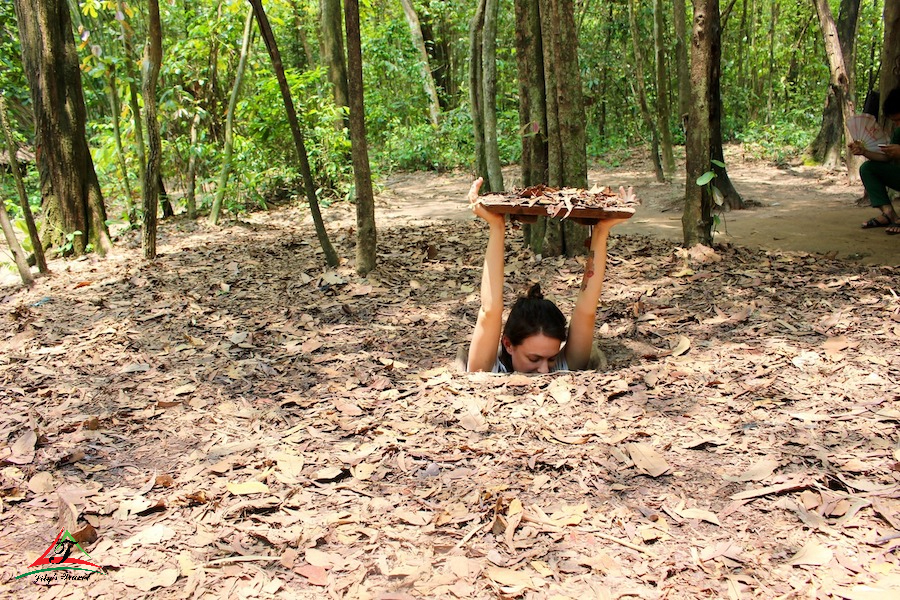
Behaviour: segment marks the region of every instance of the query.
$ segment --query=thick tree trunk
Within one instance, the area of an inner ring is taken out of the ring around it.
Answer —
[[[900,0],[885,0],[883,15],[884,19],[884,41],[881,58],[882,63],[880,75],[880,96],[883,101],[891,90],[900,87]],[[887,116],[881,116],[887,126],[888,121]]]
[[[675,170],[675,164],[673,150],[673,143],[670,125],[669,90],[665,48],[666,40],[666,33],[664,14],[663,0],[655,0],[653,5],[654,13],[654,42],[656,74],[656,113],[660,135],[664,171],[667,177],[671,177]]]
[[[844,148],[844,120],[842,99],[833,86],[829,85],[819,132],[812,143],[811,152],[813,159],[830,168],[836,168],[840,166]],[[856,34],[859,12],[860,0],[842,0],[838,21],[835,27],[843,57],[848,81],[848,89],[852,91],[854,87],[855,74],[853,68],[855,64]],[[860,161],[850,158],[847,167],[858,171]]]
[[[424,90],[429,100],[429,114],[432,125],[436,127],[439,125],[440,111],[440,105],[437,90],[429,61],[429,56],[427,52],[420,22],[411,0],[400,0],[410,31],[412,41],[417,50],[420,60],[419,66]]]
[[[694,14],[691,48],[691,109],[687,123],[685,204],[682,220],[684,243],[689,247],[699,244],[712,245],[712,209],[714,202],[708,186],[696,185],[697,179],[711,168],[711,122],[713,111],[710,84],[717,71],[713,66],[714,46],[720,44],[719,11],[719,0],[693,0]]]
[[[29,82],[35,119],[37,161],[41,175],[41,187],[45,212],[44,245],[65,246],[71,237],[71,250],[76,254],[84,253],[89,243],[101,255],[112,249],[106,223],[106,213],[100,188],[86,138],[86,113],[81,78],[80,63],[75,46],[68,4],[65,0],[14,0],[25,69]]]
[[[17,146],[13,138],[9,120],[5,96],[0,93],[0,122],[9,158],[9,164],[15,183],[20,205],[33,249],[36,264],[40,273],[45,274],[49,272],[39,234],[30,206],[21,171],[17,158]]]
[[[828,0],[813,0],[817,13],[823,35],[830,72],[829,94],[834,94],[835,101],[839,106],[842,114],[841,125],[844,139],[849,141],[850,137],[846,124],[849,117],[854,114],[853,93],[851,86],[851,79],[845,59],[838,31],[829,5]],[[847,153],[848,176],[851,182],[856,182],[858,178],[859,158]]]
[[[290,91],[284,71],[281,59],[274,36],[260,0],[250,0],[259,26],[261,35],[266,45],[279,85],[285,107],[286,114],[298,154],[306,194],[318,239],[325,255],[326,263],[329,267],[336,267],[339,263],[338,257],[327,235],[317,198],[315,184],[313,180],[303,137],[296,114]]]
[[[634,79],[636,83],[636,91],[641,114],[651,136],[651,160],[654,166],[656,181],[661,182],[665,181],[665,175],[659,155],[659,139],[657,131],[657,124],[650,113],[644,82],[644,64],[642,52],[641,36],[638,25],[635,6],[635,0],[628,0],[629,21],[634,59]]]
[[[226,117],[225,142],[221,170],[215,196],[210,210],[209,222],[215,226],[218,222],[219,216],[232,169],[234,116],[249,52],[250,42],[252,35],[253,11],[252,5],[247,14],[243,35],[239,62],[236,71],[235,78]]]
[[[349,108],[349,97],[343,37],[343,22],[341,10],[341,0],[319,0],[321,33],[320,42],[322,63],[327,67],[329,80],[331,84],[335,105],[341,109]],[[345,115],[339,125],[341,127],[349,127],[349,118]]]
[[[156,97],[156,87],[162,59],[162,34],[158,0],[148,0],[148,42],[144,56],[142,71],[145,122],[149,142],[143,190],[142,247],[144,258],[150,260],[156,258],[157,213],[159,200],[161,157],[161,141],[157,116]]]
[[[683,122],[689,111],[690,95],[690,79],[685,0],[674,0],[674,26],[676,38],[675,43],[675,57],[678,82],[679,122]]]
[[[521,175],[523,187],[529,187],[547,181],[547,134],[546,95],[543,68],[543,55],[539,7],[535,0],[515,0],[517,62],[519,81],[519,120],[522,143]]]
[[[357,229],[356,270],[361,275],[366,275],[376,267],[376,248],[377,242],[373,191],[367,147],[364,103],[363,74],[361,48],[359,11],[358,0],[344,0],[348,56],[348,84],[350,107],[350,130],[356,199]]]

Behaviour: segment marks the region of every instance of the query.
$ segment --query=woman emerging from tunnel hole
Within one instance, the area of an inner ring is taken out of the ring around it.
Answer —
[[[524,296],[516,299],[504,326],[502,318],[503,311],[505,223],[505,215],[492,213],[476,200],[483,180],[479,177],[471,186],[468,197],[472,210],[490,226],[481,284],[481,305],[469,348],[466,367],[467,371],[546,373],[556,371],[586,369],[591,357],[597,308],[602,290],[607,258],[607,242],[610,228],[626,219],[601,220],[593,228],[583,279],[567,331],[565,317],[556,305],[543,297],[539,285],[533,285]]]

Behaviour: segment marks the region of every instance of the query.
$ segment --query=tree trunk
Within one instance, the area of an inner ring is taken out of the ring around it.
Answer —
[[[356,199],[357,225],[356,271],[361,275],[366,275],[376,267],[376,248],[377,242],[373,191],[367,147],[364,102],[363,77],[358,0],[345,0],[345,16],[348,57],[348,85],[350,105],[350,130]]]
[[[641,114],[645,123],[651,134],[651,160],[654,166],[656,181],[665,182],[665,176],[658,151],[659,147],[659,139],[657,131],[657,124],[650,113],[644,82],[644,64],[641,47],[641,37],[638,25],[635,7],[635,0],[628,0],[629,26],[631,31],[632,45],[634,57],[634,78],[636,82],[636,91]]]
[[[0,121],[9,159],[9,165],[14,179],[21,208],[33,249],[36,264],[40,273],[45,274],[49,272],[39,234],[29,203],[20,168],[17,158],[17,146],[12,136],[5,96],[0,93]]]
[[[162,58],[162,34],[158,0],[148,0],[148,41],[145,51],[142,70],[144,109],[149,144],[143,189],[142,246],[144,258],[150,261],[156,257],[157,212],[159,199],[161,155],[161,144],[156,103],[156,89]]]
[[[190,132],[190,147],[188,163],[187,185],[186,196],[186,208],[188,218],[192,220],[197,218],[196,187],[196,177],[199,159],[197,152],[197,145],[199,137],[199,130],[201,119],[201,113],[198,107],[193,117]]]
[[[343,26],[341,8],[341,0],[319,0],[321,35],[320,41],[322,62],[327,67],[329,80],[331,84],[335,104],[339,109],[346,110],[349,106],[349,97],[346,64],[344,55]],[[345,112],[343,119],[336,125],[340,128],[350,126]]]
[[[260,0],[250,0],[259,26],[261,35],[266,45],[279,85],[285,107],[287,117],[298,155],[306,194],[318,239],[325,255],[327,266],[336,267],[339,263],[337,255],[328,238],[317,199],[315,184],[313,180],[303,137],[296,114],[290,91],[284,71],[281,59],[274,36]]]
[[[882,62],[880,77],[880,96],[883,101],[891,90],[900,87],[900,0],[885,0],[883,15],[884,21],[884,41],[881,58]],[[885,125],[889,122],[886,115],[881,116]]]
[[[493,189],[488,172],[485,143],[484,122],[484,107],[482,67],[482,37],[484,24],[486,0],[479,0],[469,28],[469,85],[470,107],[474,137],[475,165],[475,176],[483,178],[482,192],[499,191]]]
[[[312,49],[308,40],[308,36],[303,24],[303,9],[300,4],[299,0],[293,0],[292,5],[294,21],[294,30],[296,34],[296,41],[300,48],[294,51],[306,61],[298,61],[297,67],[301,70],[305,70],[311,68],[315,65],[315,60]],[[302,49],[302,55],[297,51]]]
[[[675,170],[675,165],[670,120],[668,73],[665,50],[666,32],[664,15],[663,0],[655,0],[653,5],[654,13],[654,40],[657,94],[656,99],[656,115],[658,123],[658,128],[661,134],[661,143],[664,171],[667,177],[671,177]]]
[[[837,28],[827,0],[813,0],[817,13],[823,35],[830,72],[829,94],[834,94],[835,102],[839,105],[842,116],[841,125],[844,139],[849,141],[850,137],[846,124],[849,117],[854,114],[853,95],[850,78]],[[859,158],[847,153],[848,176],[852,184],[858,180]]]
[[[20,42],[22,46],[23,62],[30,85],[36,132],[36,159],[41,175],[41,189],[45,215],[44,244],[65,247],[71,235],[71,251],[82,255],[89,243],[99,254],[105,254],[112,246],[106,224],[106,213],[99,184],[86,138],[86,115],[79,60],[75,46],[68,4],[65,0],[15,0]]]
[[[134,55],[132,40],[132,28],[124,18],[120,21],[125,59],[124,60],[125,72],[129,88],[129,106],[132,114],[135,142],[135,148],[138,159],[141,195],[143,199],[143,187],[145,179],[146,157],[145,151],[142,118],[138,96],[137,76],[133,67]],[[119,14],[126,15],[123,1],[118,0]],[[137,220],[137,215],[129,214],[129,221],[133,226]]]
[[[832,86],[828,86],[826,99],[819,131],[811,147],[811,154],[814,160],[830,168],[837,168],[841,163],[841,159],[844,149],[844,133],[843,128],[844,118],[841,98]],[[842,0],[836,30],[845,65],[848,82],[848,89],[852,91],[854,87],[855,74],[853,70],[855,63],[856,34],[859,12],[860,0]],[[857,173],[860,161],[851,158],[848,162],[848,169],[854,169]],[[853,179],[858,175],[852,174]]]
[[[676,38],[675,43],[675,55],[678,84],[679,122],[683,122],[689,111],[690,95],[690,79],[687,37],[686,10],[685,0],[674,0],[674,26]]]
[[[416,12],[412,4],[412,0],[401,0],[402,7],[410,30],[412,41],[418,52],[420,60],[419,64],[424,90],[429,100],[429,111],[431,122],[434,127],[439,126],[440,110],[440,105],[437,90],[430,66],[421,26]]]
[[[33,285],[34,279],[28,264],[27,258],[17,238],[5,205],[5,199],[0,198],[0,228],[2,228],[9,249],[12,253],[16,264],[23,282],[27,286]],[[10,147],[10,152],[14,151]]]
[[[539,8],[535,0],[515,0],[517,66],[519,79],[519,121],[522,144],[521,175],[523,187],[529,187],[547,181],[547,132],[546,95],[543,68],[543,57]]]
[[[714,47],[720,45],[719,0],[693,0],[694,14],[691,50],[691,109],[688,120],[686,146],[686,179],[685,204],[682,219],[684,242],[687,247],[699,244],[712,245],[712,209],[714,202],[708,186],[697,185],[696,181],[711,168],[711,121],[713,117],[713,108],[710,85],[718,70],[713,64],[715,53]]]
[[[121,173],[125,198],[126,210],[128,217],[132,223],[135,218],[135,210],[125,156],[119,122],[120,108],[114,65],[111,65],[109,72],[109,96],[112,113],[111,117],[116,151],[117,160]]]
[[[233,134],[234,116],[249,52],[250,42],[252,35],[253,11],[252,5],[247,14],[243,34],[240,58],[236,71],[234,84],[231,95],[226,117],[225,142],[221,169],[215,197],[211,207],[209,221],[213,226],[217,224],[232,167],[233,145],[234,147]]]
[[[499,5],[499,0],[486,0],[485,4],[483,33],[482,38],[482,75],[484,123],[484,138],[486,165],[491,184],[491,190],[496,192],[505,190],[499,154],[497,127],[497,113],[496,108],[497,88],[496,51],[497,21]]]

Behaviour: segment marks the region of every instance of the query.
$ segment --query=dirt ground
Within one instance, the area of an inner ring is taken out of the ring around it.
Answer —
[[[112,257],[52,262],[53,277],[39,279],[33,289],[0,286],[0,590],[9,598],[334,598],[399,600],[423,598],[756,598],[867,600],[900,596],[900,388],[898,239],[857,228],[873,211],[853,206],[858,192],[821,169],[749,164],[732,155],[734,183],[760,207],[727,215],[728,231],[712,249],[679,249],[678,184],[653,185],[636,165],[593,171],[590,183],[632,184],[645,203],[628,223],[614,229],[596,336],[607,362],[600,370],[539,376],[464,374],[452,362],[474,326],[486,231],[465,208],[466,174],[395,174],[383,183],[378,202],[379,267],[365,278],[353,272],[355,220],[347,206],[326,210],[329,234],[345,264],[326,272],[306,208],[291,205],[214,227],[178,218],[161,223],[157,260],[141,260],[137,232],[120,239]],[[581,259],[532,257],[513,231],[507,246],[507,300],[535,281],[568,313],[583,274]],[[88,571],[51,571],[45,552],[64,530],[80,543],[71,550]]]

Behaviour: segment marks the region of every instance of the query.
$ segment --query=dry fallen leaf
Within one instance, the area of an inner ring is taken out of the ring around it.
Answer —
[[[249,481],[237,483],[238,482],[229,482],[225,485],[229,492],[235,495],[244,495],[262,493],[269,493],[269,488],[265,483],[254,480],[249,480]]]
[[[812,540],[803,545],[805,546],[786,562],[787,565],[797,566],[801,565],[818,566],[822,566],[830,562],[833,557],[833,551],[814,540]]]
[[[669,471],[670,467],[660,454],[658,454],[650,445],[643,443],[628,443],[626,448],[632,461],[638,470],[643,472],[653,477],[658,477]]]

